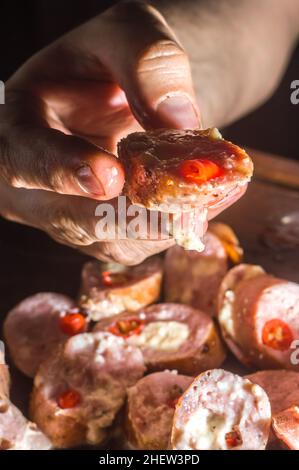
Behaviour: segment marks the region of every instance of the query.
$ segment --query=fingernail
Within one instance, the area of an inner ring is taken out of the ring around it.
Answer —
[[[160,103],[157,109],[157,112],[161,120],[166,124],[174,128],[183,129],[191,128],[191,129],[199,127],[199,118],[193,105],[189,99],[185,96],[181,95],[182,96],[170,96]]]
[[[99,180],[94,174],[92,170],[89,165],[85,165],[76,170],[76,177],[79,185],[81,189],[85,192],[89,194],[100,196],[105,196],[105,191],[103,185]]]

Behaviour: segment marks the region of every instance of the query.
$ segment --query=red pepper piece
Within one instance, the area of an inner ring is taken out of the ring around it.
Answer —
[[[68,409],[76,407],[81,401],[82,401],[81,396],[77,391],[69,389],[64,392],[60,395],[58,396],[57,401],[58,406],[62,409]]]
[[[240,430],[234,430],[225,434],[225,438],[226,444],[229,449],[236,447],[242,444],[243,442],[241,435],[239,431]]]
[[[133,335],[137,335],[141,333],[145,325],[143,321],[138,318],[131,318],[129,319],[122,319],[117,321],[111,325],[109,326],[108,331],[113,334],[117,336],[120,336],[124,338],[127,338]]]
[[[83,314],[79,313],[72,313],[72,312],[64,315],[60,317],[59,322],[59,326],[62,332],[67,335],[71,336],[84,332],[86,328],[86,318]]]

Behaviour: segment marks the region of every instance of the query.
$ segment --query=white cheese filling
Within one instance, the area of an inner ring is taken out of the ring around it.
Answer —
[[[227,290],[224,295],[222,306],[219,313],[219,322],[221,326],[228,336],[230,336],[233,340],[235,337],[235,332],[233,318],[233,306],[235,299],[235,295],[233,291],[231,290]]]

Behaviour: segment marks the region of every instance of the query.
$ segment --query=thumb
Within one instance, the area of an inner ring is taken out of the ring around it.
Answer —
[[[111,72],[115,79],[124,90],[133,113],[144,128],[155,127],[195,128],[200,126],[199,113],[193,88],[189,60],[182,47],[160,13],[149,5],[139,2],[122,2],[91,21],[93,25],[88,28],[84,25],[73,32],[77,38],[77,42],[82,35],[88,39],[86,43],[88,48],[96,54],[100,60]]]
[[[9,123],[12,112],[11,106],[15,106],[16,102],[6,104],[2,122],[6,121],[6,126],[1,126],[0,139],[0,177],[14,187],[30,189],[41,189],[53,191],[64,194],[87,196],[91,198],[105,200],[118,196],[122,189],[124,182],[124,172],[121,164],[114,155],[100,148],[79,137],[65,134],[57,130],[49,128],[41,120],[33,118],[31,123],[23,126],[21,118],[16,126],[14,122]],[[32,115],[27,114],[27,124]]]

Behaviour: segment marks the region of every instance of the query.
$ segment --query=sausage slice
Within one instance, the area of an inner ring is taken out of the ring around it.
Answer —
[[[43,362],[35,378],[30,408],[32,418],[58,448],[63,448],[87,444],[93,445],[102,443],[118,412],[123,405],[126,397],[126,388],[132,385],[142,377],[145,369],[142,355],[140,350],[130,345],[123,339],[111,334],[100,332],[96,333],[85,333],[74,336],[58,347],[51,357]]]
[[[10,380],[8,368],[4,362],[4,355],[0,352],[0,426],[0,450],[46,450],[51,448],[51,444],[44,434],[39,430],[35,424],[27,420],[18,409],[9,401],[9,384]]]
[[[40,364],[60,342],[75,334],[85,331],[87,327],[87,320],[85,315],[76,309],[74,301],[68,297],[60,294],[47,292],[36,294],[25,299],[10,311],[7,316],[4,323],[4,336],[12,358],[16,366],[26,375],[33,378]]]
[[[157,208],[162,204],[183,203],[206,206],[218,202],[237,186],[247,184],[252,174],[253,168],[252,161],[243,149],[223,139],[218,130],[214,128],[205,130],[183,130],[161,129],[144,132],[132,133],[120,141],[118,148],[119,157],[125,168],[126,174],[125,193],[134,204],[138,204],[150,209]]]
[[[225,351],[213,321],[207,314],[186,305],[167,303],[161,303],[140,310],[133,314],[125,313],[110,319],[104,319],[95,326],[95,331],[108,331],[113,334],[125,338],[128,343],[140,348],[143,354],[146,365],[149,371],[160,371],[166,369],[176,369],[180,374],[195,375],[208,368],[219,366],[225,360]]]
[[[50,440],[38,429],[35,423],[28,421],[16,407],[10,402],[8,398],[0,395],[0,450],[49,450],[52,446]]]
[[[9,396],[10,382],[10,378],[8,366],[6,365],[5,361],[4,352],[3,354],[1,350],[0,352],[0,395],[8,397]]]
[[[171,439],[172,448],[178,450],[264,450],[268,439],[271,419],[271,412],[269,400],[264,390],[259,386],[230,372],[218,369],[214,369],[203,373],[196,378],[182,396],[177,404],[174,417]]]
[[[179,375],[173,371],[164,371],[150,374],[141,379],[132,387],[128,388],[128,399],[126,413],[125,427],[127,439],[130,446],[140,449],[155,450],[164,450],[168,448],[172,424],[176,402],[192,381],[191,377]]]
[[[80,304],[90,315],[92,319],[96,321],[102,318],[118,314],[124,311],[135,311],[158,300],[160,294],[162,278],[162,262],[159,257],[152,257],[141,264],[137,266],[129,267],[122,266],[114,263],[104,264],[97,261],[92,261],[85,264],[82,271],[82,275]]]
[[[219,299],[219,320],[224,338],[235,355],[246,365],[262,368],[282,368],[299,370],[298,360],[293,361],[293,341],[299,338],[299,285],[267,274],[260,266],[242,264],[230,270],[223,280],[220,290]]]

